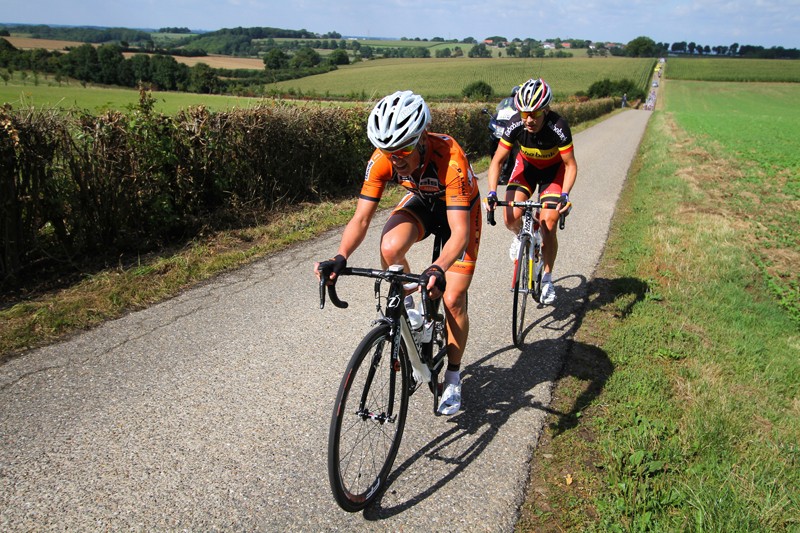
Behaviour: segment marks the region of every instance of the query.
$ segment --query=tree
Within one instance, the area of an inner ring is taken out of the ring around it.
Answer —
[[[204,63],[199,63],[190,68],[189,90],[192,92],[207,94],[219,92],[220,86],[220,81],[210,66]]]
[[[98,56],[96,48],[88,43],[86,43],[71,50],[69,53],[62,57],[62,63],[68,75],[84,82],[95,81],[99,68]]]
[[[172,56],[160,55],[155,55],[151,58],[152,76],[152,82],[156,84],[159,89],[164,90],[175,90],[178,86],[178,63]]]
[[[626,47],[626,55],[633,57],[659,57],[659,48],[651,38],[643,36],[640,36],[629,42]]]
[[[134,84],[141,82],[148,82],[152,81],[152,74],[150,60],[149,56],[145,54],[136,54],[128,60],[131,66],[134,80]]]
[[[359,48],[359,55],[363,58],[368,59],[372,58],[374,54],[374,50],[372,46],[368,45],[364,45]]]
[[[488,58],[492,57],[492,53],[484,43],[474,45],[468,54],[468,57],[473,58]]]
[[[306,68],[313,67],[319,64],[321,60],[320,54],[310,47],[303,47],[298,50],[290,60],[290,66],[293,68]]]
[[[125,61],[121,47],[115,44],[108,44],[100,46],[97,50],[97,57],[99,69],[97,76],[97,81],[104,84],[117,84],[120,65]]]
[[[327,57],[328,62],[333,65],[346,65],[350,64],[349,54],[344,50],[338,49],[330,53]]]
[[[266,53],[263,60],[266,69],[271,70],[280,70],[288,67],[289,63],[289,56],[280,49],[278,48],[273,48]]]

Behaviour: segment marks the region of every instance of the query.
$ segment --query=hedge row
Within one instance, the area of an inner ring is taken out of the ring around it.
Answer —
[[[372,150],[363,128],[370,108],[295,107],[277,103],[251,109],[211,112],[203,107],[189,108],[172,117],[153,113],[153,98],[143,91],[138,108],[127,113],[109,112],[99,116],[78,112],[64,113],[51,110],[1,108],[0,113],[0,277],[3,289],[16,285],[15,281],[45,261],[63,260],[79,262],[87,258],[151,249],[190,238],[203,228],[217,229],[245,223],[249,214],[302,202],[311,202],[355,194],[363,180],[364,166]],[[457,139],[470,155],[487,155],[491,145],[487,129],[488,119],[477,105],[435,106],[432,131],[447,132]],[[614,103],[567,104],[556,107],[574,124],[609,112]]]

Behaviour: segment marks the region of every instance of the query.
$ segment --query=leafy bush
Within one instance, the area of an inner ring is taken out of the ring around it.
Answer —
[[[492,86],[483,81],[476,81],[466,86],[462,91],[463,96],[470,99],[485,101],[491,99],[493,92]]]
[[[81,262],[86,259],[118,256],[126,252],[143,252],[184,241],[203,230],[247,226],[268,213],[294,204],[355,195],[361,185],[366,162],[372,151],[365,128],[369,107],[301,107],[272,102],[255,108],[213,112],[201,106],[189,108],[172,117],[154,113],[154,99],[142,90],[139,105],[125,113],[115,111],[96,116],[84,113],[60,114],[53,110],[0,108],[0,290],[12,285],[27,272],[53,261]],[[431,131],[449,134],[471,155],[488,153],[491,141],[487,127],[488,120],[480,104],[434,105]],[[609,112],[614,105],[612,98],[552,106],[574,125]]]
[[[625,79],[614,81],[606,78],[592,84],[589,88],[588,92],[588,96],[592,98],[620,97],[626,93],[628,100],[645,99],[645,93],[636,83],[629,79]]]

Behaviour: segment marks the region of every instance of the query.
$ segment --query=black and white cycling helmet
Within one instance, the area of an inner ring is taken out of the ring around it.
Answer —
[[[422,97],[410,91],[398,91],[381,99],[375,106],[369,115],[367,131],[368,137],[374,146],[382,150],[393,150],[408,146],[416,143],[431,121],[430,111]]]
[[[519,111],[528,113],[536,111],[549,105],[552,99],[552,92],[548,84],[540,78],[536,79],[531,79],[525,82],[515,96],[515,105]]]

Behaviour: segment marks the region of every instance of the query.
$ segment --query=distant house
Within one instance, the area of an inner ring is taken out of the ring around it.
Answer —
[[[561,44],[563,48],[568,49],[572,48],[571,47],[571,43],[569,42],[562,42]]]

